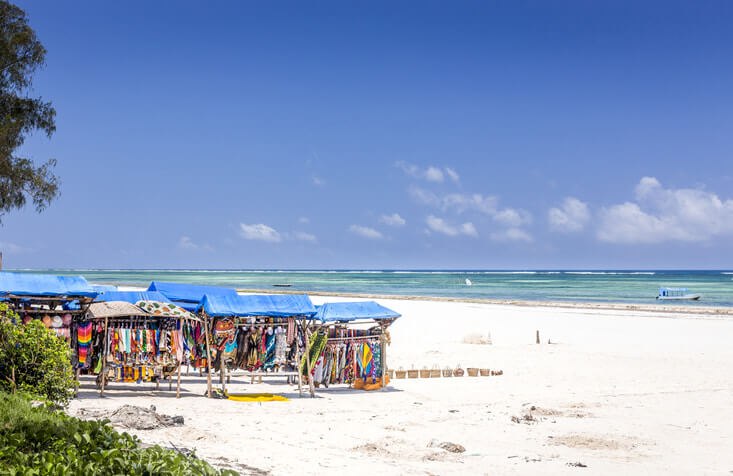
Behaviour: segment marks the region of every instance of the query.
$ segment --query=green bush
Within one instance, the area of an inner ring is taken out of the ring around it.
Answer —
[[[65,405],[72,397],[76,385],[70,360],[71,351],[67,343],[36,320],[24,325],[20,323],[19,317],[3,303],[0,303],[0,391],[26,393],[38,398],[57,404]]]
[[[45,407],[32,407],[29,401],[22,396],[0,393],[0,466],[2,474],[19,475],[55,475],[78,474],[101,475],[116,474],[165,475],[237,475],[232,471],[226,470],[218,471],[202,460],[157,446],[140,448],[138,439],[126,433],[118,433],[103,421],[84,421]]]

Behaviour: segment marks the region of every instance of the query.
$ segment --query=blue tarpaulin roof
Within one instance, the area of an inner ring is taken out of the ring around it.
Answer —
[[[358,320],[368,320],[393,319],[401,316],[400,314],[373,301],[363,301],[359,302],[346,302],[326,303],[319,307],[317,312],[315,318],[324,322],[346,322]]]
[[[238,316],[242,317],[251,316],[283,317],[300,316],[309,316],[315,313],[316,309],[307,295],[282,295],[278,294],[268,295],[227,295],[213,296],[206,294],[202,300],[199,310],[203,309],[209,316]]]
[[[113,291],[118,291],[118,286],[114,285],[94,285],[94,284],[90,286],[96,291],[101,294],[101,293]]]
[[[59,276],[43,274],[22,273],[12,272],[0,272],[0,295],[5,295],[9,294],[27,296],[55,296],[59,295],[72,296],[82,296],[93,297],[98,294],[89,284],[85,278],[81,276]]]
[[[207,286],[178,283],[173,283],[152,281],[147,291],[156,291],[161,293],[174,302],[182,301],[195,303],[199,303],[205,294],[212,296],[228,296],[237,295],[236,289],[231,288],[227,288],[215,286]]]
[[[134,304],[143,300],[148,301],[167,302],[165,303],[172,302],[162,294],[157,292],[141,291],[111,291],[99,295],[95,300],[95,302],[101,302],[122,301]]]

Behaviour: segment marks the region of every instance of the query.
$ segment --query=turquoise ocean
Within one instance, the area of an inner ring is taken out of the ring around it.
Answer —
[[[514,271],[488,270],[151,270],[67,270],[26,270],[22,271],[67,275],[84,275],[91,283],[147,286],[152,280],[254,289],[275,290],[273,284],[291,284],[290,290],[314,293],[323,292],[354,293],[515,300],[599,302],[654,304],[660,286],[689,288],[691,292],[702,294],[700,302],[673,301],[673,305],[733,306],[733,271],[725,270],[710,271],[672,270],[609,270],[605,271],[541,270]],[[468,278],[473,285],[465,284]]]

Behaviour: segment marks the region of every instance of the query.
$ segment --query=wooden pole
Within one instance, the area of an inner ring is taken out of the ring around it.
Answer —
[[[315,394],[314,385],[311,371],[310,356],[310,337],[307,323],[302,326],[306,345],[305,346],[306,365],[307,375],[309,385],[309,389],[311,397],[314,398]],[[300,363],[299,365],[299,373],[300,371]]]
[[[177,391],[176,398],[180,398],[180,394],[181,374],[181,365],[178,366],[177,379]]]
[[[109,340],[108,335],[108,317],[105,317],[104,328],[104,339],[103,352],[101,358],[102,358],[101,381],[101,389],[100,396],[104,397],[105,384],[107,375],[106,369],[108,349],[108,344]]]
[[[202,316],[204,323],[205,336],[207,357],[207,372],[208,398],[212,398],[212,393],[211,370],[211,355],[209,338],[208,321],[208,317],[205,312],[202,311]]]
[[[538,329],[536,332],[536,344],[540,344],[540,334]]]
[[[385,390],[387,384],[386,377],[386,370],[387,366],[386,363],[387,345],[385,335],[385,328],[380,322],[381,333],[380,337],[381,353],[381,360],[382,380],[382,384],[381,391]]]
[[[301,363],[301,355],[296,339],[296,359],[297,365],[296,365],[298,377],[298,385],[299,395],[302,399],[303,394],[302,387],[302,372],[300,371]]]
[[[222,390],[225,395],[226,395],[226,381],[225,377],[226,369],[225,361],[224,357],[223,352],[220,351],[221,355],[220,356],[220,364],[221,382]]]

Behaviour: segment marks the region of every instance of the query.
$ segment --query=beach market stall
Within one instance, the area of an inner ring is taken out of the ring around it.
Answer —
[[[51,329],[61,338],[67,341],[71,348],[75,348],[78,338],[77,325],[97,293],[82,276],[61,276],[42,274],[10,272],[0,272],[0,298],[10,306],[20,317],[23,323],[27,323],[33,320],[40,320],[46,328]],[[78,361],[75,357],[72,362],[75,369],[75,376],[78,380],[79,370]]]
[[[401,314],[372,301],[350,302],[326,303],[319,307],[315,316],[316,328],[313,333],[317,343],[312,362],[311,374],[315,383],[324,385],[345,383],[358,388],[370,389],[386,387],[387,347],[389,340],[387,329]]]
[[[226,390],[228,360],[230,368],[243,370],[245,376],[253,377],[272,376],[284,376],[297,379],[300,393],[302,397],[302,384],[298,370],[298,363],[304,348],[308,325],[316,310],[307,295],[274,295],[232,295],[204,296],[197,312],[211,328],[211,350],[216,353],[216,363],[219,370],[222,387]]]
[[[85,312],[97,293],[82,276],[60,276],[40,274],[9,272],[0,272],[0,298],[5,302],[20,316],[21,320],[25,323],[35,320],[41,321],[45,327],[52,329],[60,337],[65,339],[71,345],[76,339],[76,322]]]
[[[80,340],[78,352],[80,356],[91,353],[92,357],[87,366],[99,375],[100,392],[103,397],[106,384],[109,379],[119,382],[155,382],[158,389],[160,379],[168,377],[170,391],[172,384],[171,377],[177,373],[177,397],[180,397],[180,377],[182,364],[186,363],[200,368],[206,365],[205,329],[197,316],[169,302],[163,296],[145,292],[123,292],[104,295],[103,300],[117,295],[126,299],[95,302],[90,305],[83,328],[88,336],[87,346],[93,341],[90,348],[85,349]],[[100,359],[93,359],[94,354],[101,355]],[[137,298],[136,303],[129,302]]]

